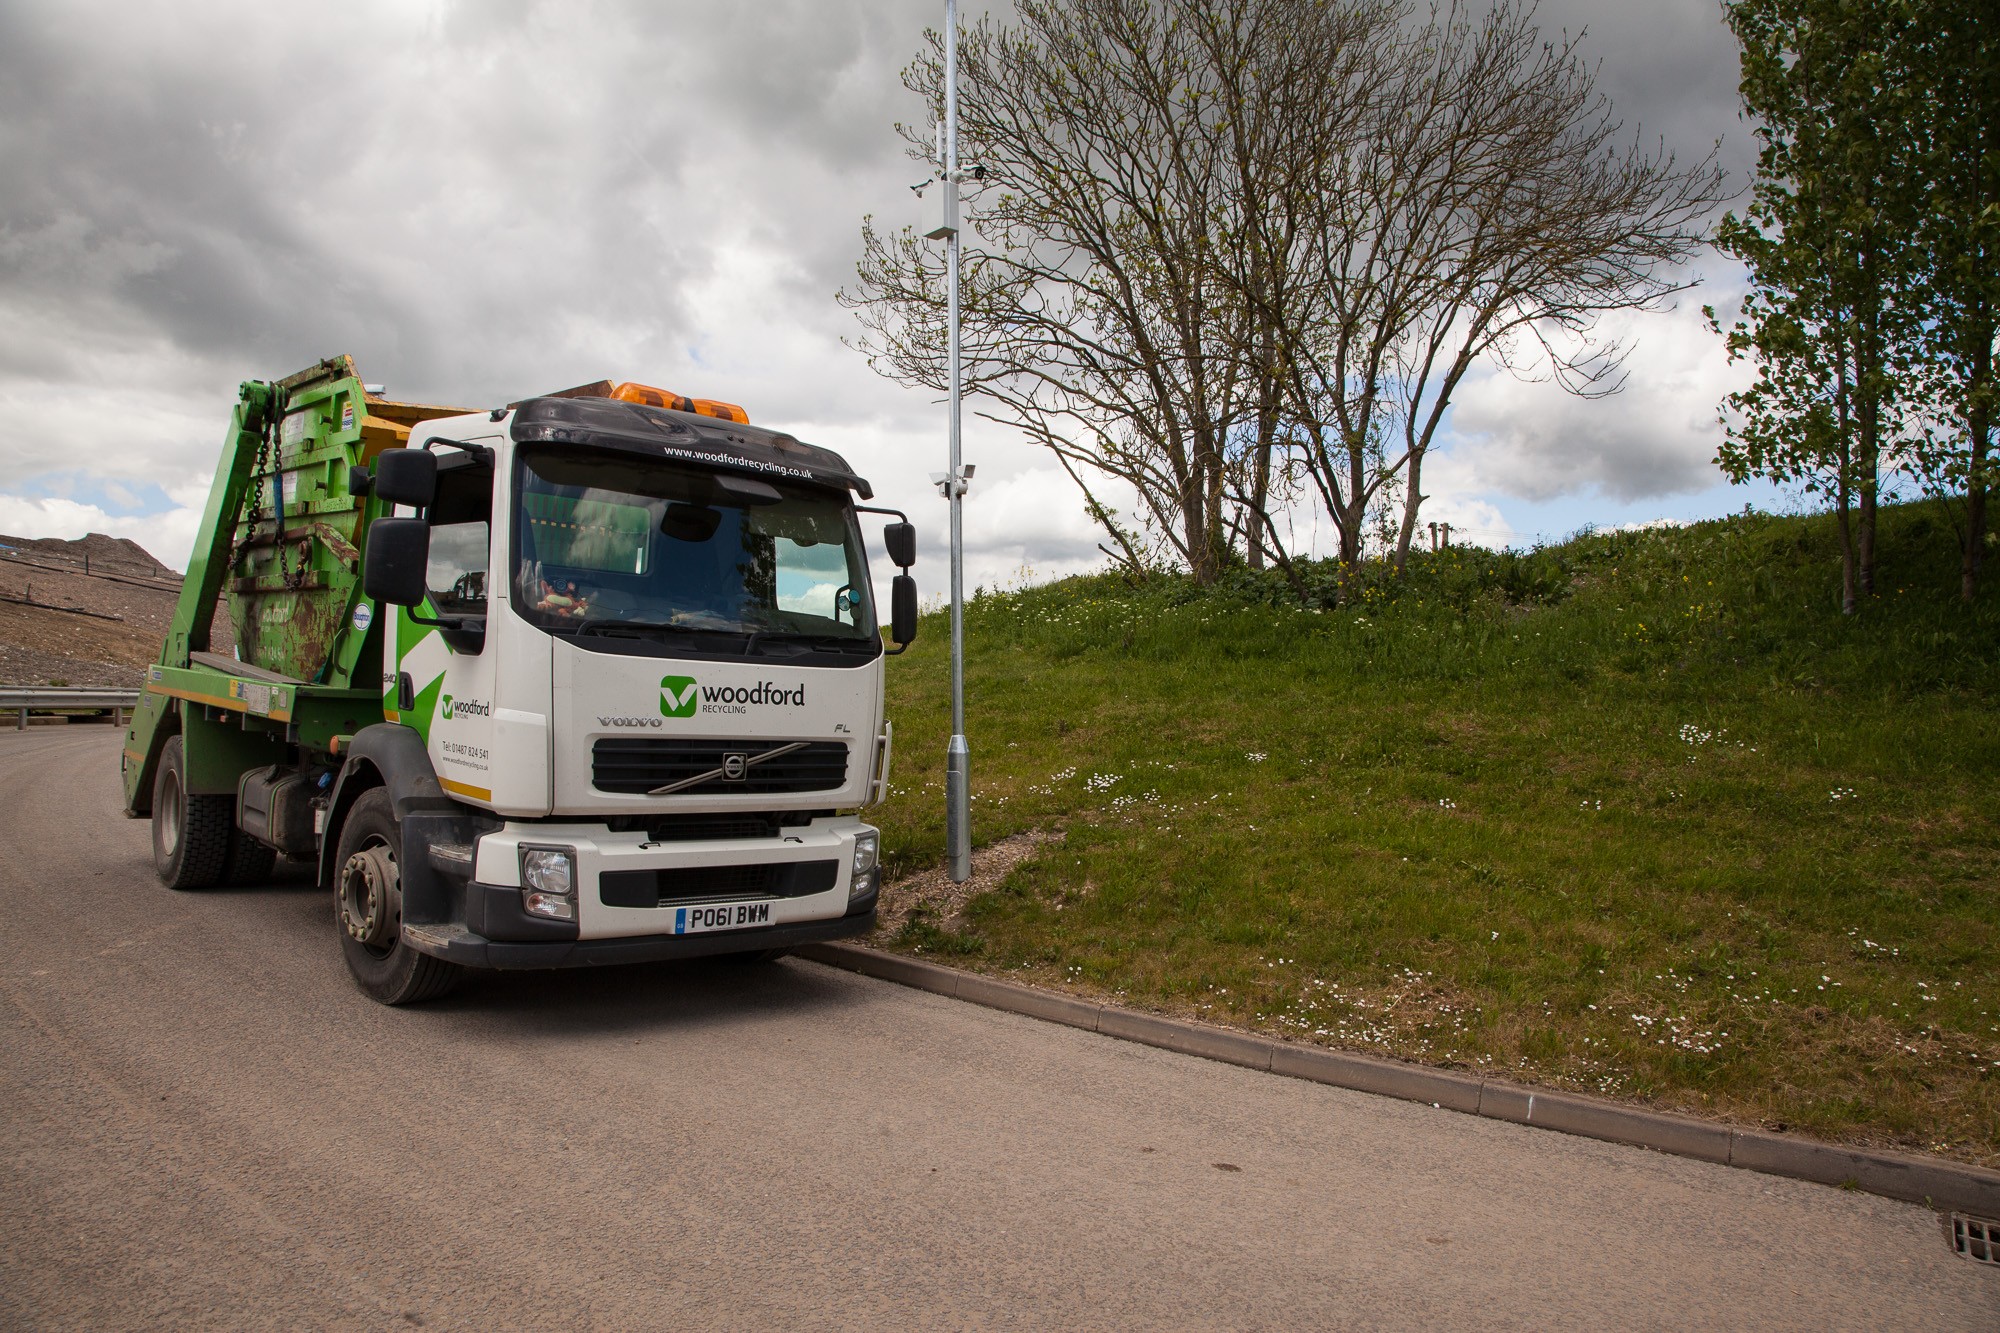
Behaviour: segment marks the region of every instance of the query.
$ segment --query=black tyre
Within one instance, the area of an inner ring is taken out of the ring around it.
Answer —
[[[463,968],[411,949],[400,937],[400,833],[387,790],[375,787],[362,795],[350,810],[340,832],[335,864],[335,918],[345,962],[361,990],[380,1003],[395,1005],[420,1003],[444,995],[462,979]]]
[[[228,854],[220,883],[233,886],[242,886],[268,883],[275,868],[278,852],[238,829],[232,829]]]
[[[176,891],[209,888],[221,881],[227,864],[232,836],[234,797],[224,794],[191,794],[188,789],[183,739],[178,734],[165,741],[155,778],[152,805],[153,848],[156,872],[163,883]]]

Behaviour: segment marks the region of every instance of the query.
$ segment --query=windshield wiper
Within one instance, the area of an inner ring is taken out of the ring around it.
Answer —
[[[873,640],[760,627],[754,629],[726,628],[607,616],[583,618],[567,631],[577,637],[588,635],[641,638],[664,634],[714,640],[740,639],[742,645],[735,651],[744,658],[760,655],[794,657],[809,651],[846,655],[865,655],[875,650]],[[558,625],[549,628],[560,633],[565,627]]]
[[[700,632],[686,626],[677,625],[667,622],[628,619],[617,617],[602,616],[586,618],[580,621],[571,632],[575,635],[596,634],[614,635],[623,632],[635,638],[650,632],[668,631],[678,633]]]
[[[763,655],[778,655],[794,657],[811,652],[831,653],[844,655],[865,654],[873,651],[872,640],[811,633],[807,631],[760,628],[748,634],[741,651],[744,656]]]
[[[846,654],[871,654],[876,650],[877,644],[872,639],[843,636],[821,635],[810,638],[810,643],[813,650]]]

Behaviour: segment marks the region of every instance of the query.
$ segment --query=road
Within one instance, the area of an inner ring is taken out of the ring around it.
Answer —
[[[115,737],[108,727],[0,731],[0,1105],[0,1326],[34,1328],[1536,1328],[1971,1328],[2000,1326],[2000,1272],[1953,1256],[1936,1217],[1920,1208],[1211,1064],[788,960],[756,969],[714,964],[478,977],[445,1002],[410,1011],[380,1008],[353,990],[339,961],[329,904],[303,879],[252,890],[175,895],[152,878],[148,826],[118,815]]]

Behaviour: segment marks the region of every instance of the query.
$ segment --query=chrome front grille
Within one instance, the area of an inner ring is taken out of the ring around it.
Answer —
[[[843,742],[798,742],[779,740],[670,739],[646,737],[602,737],[595,742],[592,755],[593,785],[600,791],[621,794],[650,794],[663,787],[675,787],[675,793],[692,795],[797,793],[835,790],[846,784],[850,748]]]

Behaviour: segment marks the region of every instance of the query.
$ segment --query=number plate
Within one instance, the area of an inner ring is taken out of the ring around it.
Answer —
[[[683,906],[674,909],[673,935],[682,935],[768,926],[772,923],[772,901]]]

